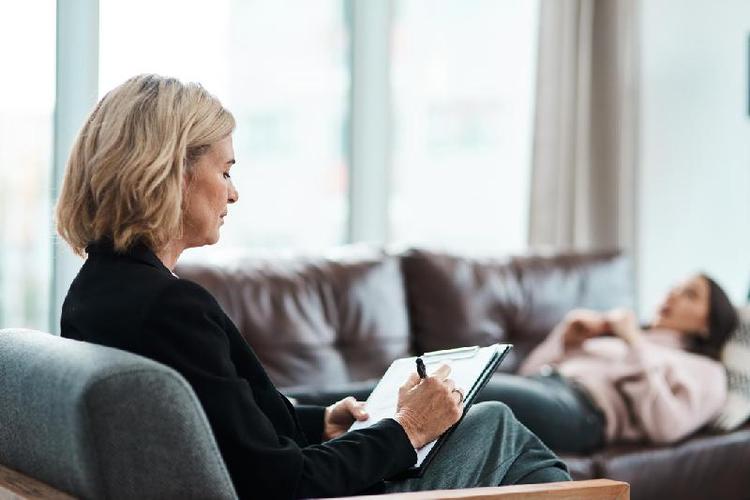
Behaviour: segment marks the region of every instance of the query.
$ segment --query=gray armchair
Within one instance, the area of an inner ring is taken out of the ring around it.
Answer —
[[[101,498],[106,499],[237,499],[236,494],[200,404],[186,381],[173,370],[145,358],[118,350],[62,338],[32,330],[0,329],[0,498],[39,499]],[[599,479],[586,481],[385,495],[381,499],[472,498],[518,500],[540,497],[552,499],[626,500],[630,497],[627,483]]]
[[[9,329],[0,331],[0,465],[34,478],[62,491],[81,498],[236,498],[236,494],[201,406],[187,382],[175,371],[145,358],[114,349],[62,338],[31,330]]]

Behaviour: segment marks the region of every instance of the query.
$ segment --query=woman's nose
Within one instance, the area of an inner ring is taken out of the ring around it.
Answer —
[[[234,203],[238,201],[239,197],[238,191],[237,190],[233,183],[230,181],[228,193],[228,203]]]

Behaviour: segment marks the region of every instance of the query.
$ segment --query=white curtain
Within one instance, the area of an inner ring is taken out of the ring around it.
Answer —
[[[638,43],[637,0],[542,0],[541,9],[529,234],[530,247],[550,246],[560,249],[598,249],[621,248],[631,251],[635,245],[636,198]]]

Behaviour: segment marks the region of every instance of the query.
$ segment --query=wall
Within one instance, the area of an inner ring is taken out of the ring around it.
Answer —
[[[744,302],[750,284],[750,118],[748,114],[748,38],[750,34],[750,3],[746,0],[646,0],[641,2],[641,111],[638,234],[638,268],[641,317],[648,318],[668,286],[694,270],[705,270],[723,284],[735,301]]]

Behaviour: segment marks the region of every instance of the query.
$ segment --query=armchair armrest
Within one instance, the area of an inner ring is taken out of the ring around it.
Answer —
[[[438,490],[419,492],[353,497],[348,498],[362,500],[412,500],[445,499],[497,500],[529,500],[542,498],[546,500],[630,500],[630,487],[627,483],[605,479],[589,480],[552,483],[449,490]],[[74,498],[41,482],[0,465],[0,500],[34,500],[39,499],[62,500],[74,500]]]
[[[451,490],[440,490],[382,495],[351,497],[360,500],[370,499],[375,500],[416,500],[439,499],[506,500],[530,500],[534,499],[555,500],[630,500],[630,487],[628,483],[604,479],[589,480],[551,483],[463,489]]]
[[[5,500],[34,500],[38,499],[61,500],[74,500],[74,497],[57,490],[39,481],[7,468],[0,465],[0,499]]]

